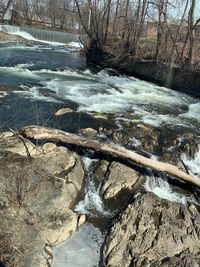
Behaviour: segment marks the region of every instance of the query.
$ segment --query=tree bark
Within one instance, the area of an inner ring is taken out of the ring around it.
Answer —
[[[162,42],[163,28],[162,30],[163,19],[162,21],[163,16],[164,2],[165,1],[161,0],[158,3],[158,17],[157,34],[156,51],[156,59],[155,57],[156,63],[158,63],[160,54],[160,50]]]
[[[188,60],[188,66],[189,70],[192,70],[193,66],[194,49],[195,38],[195,34],[194,19],[194,15],[196,3],[196,0],[191,0],[191,6],[189,14],[189,40],[190,40]]]
[[[8,1],[5,8],[3,12],[2,19],[4,19],[5,14],[6,14],[12,4],[13,4],[14,0],[8,0]]]
[[[153,169],[157,171],[165,173],[171,176],[175,177],[184,182],[191,184],[200,188],[200,179],[192,177],[192,176],[184,172],[177,167],[173,165],[161,162],[155,161],[151,159],[147,158],[136,153],[126,149],[120,146],[103,143],[93,140],[82,137],[81,136],[55,129],[39,126],[30,126],[23,128],[20,132],[24,137],[33,139],[38,140],[48,140],[71,144],[96,151],[98,151],[119,157],[140,166]]]

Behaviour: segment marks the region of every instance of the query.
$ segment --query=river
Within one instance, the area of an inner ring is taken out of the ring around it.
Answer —
[[[8,86],[5,90],[0,91],[0,130],[18,129],[26,125],[35,124],[58,128],[70,132],[79,133],[80,129],[85,128],[116,130],[129,132],[129,141],[126,145],[130,149],[141,151],[145,150],[140,139],[135,137],[131,130],[136,125],[148,125],[154,129],[165,132],[165,138],[173,135],[180,139],[186,133],[192,133],[198,140],[200,127],[200,103],[198,99],[183,93],[171,90],[154,84],[121,74],[117,75],[112,70],[96,68],[87,66],[85,58],[79,54],[80,47],[78,43],[72,42],[67,46],[57,42],[39,41],[21,30],[20,35],[32,41],[26,44],[14,43],[0,43],[0,84]],[[103,236],[96,223],[91,220],[94,224],[88,223],[65,244],[55,250],[57,260],[54,264],[55,267],[63,266],[98,266],[100,247],[103,241]],[[93,180],[92,172],[96,159],[92,159],[92,154],[86,154],[83,159],[88,175],[83,199],[76,205],[76,212],[100,219],[105,218],[110,219],[114,214],[105,208],[99,193],[99,186]],[[186,202],[186,197],[179,193],[174,193],[171,187],[165,179],[160,178],[156,180],[147,178],[145,185],[146,189],[172,201]],[[197,150],[193,160],[183,154],[182,158],[190,171],[196,176],[200,176],[199,162],[200,158],[200,150]],[[53,114],[61,108],[70,108],[75,111],[58,117]],[[95,138],[111,142],[110,137],[100,134]],[[154,151],[149,151],[150,157],[159,158],[159,154],[155,155]],[[81,265],[79,259],[86,253],[85,260]],[[73,257],[74,250],[79,257]],[[171,150],[166,141],[166,149]],[[12,34],[16,33],[13,29]]]

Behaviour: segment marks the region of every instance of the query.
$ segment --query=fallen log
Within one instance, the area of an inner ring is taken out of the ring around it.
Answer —
[[[189,183],[196,186],[200,188],[200,179],[194,177],[184,172],[177,167],[170,164],[157,161],[147,158],[132,151],[126,149],[120,146],[109,144],[104,143],[82,137],[81,136],[66,132],[56,129],[39,126],[30,126],[23,128],[20,132],[24,137],[33,139],[38,140],[44,140],[55,141],[75,145],[85,148],[106,153],[111,155],[116,156],[133,163],[137,165],[153,169],[154,170],[165,173],[169,175],[177,178],[184,182]]]

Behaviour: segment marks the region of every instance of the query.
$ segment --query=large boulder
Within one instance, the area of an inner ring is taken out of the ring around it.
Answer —
[[[1,134],[0,140],[1,145],[0,154],[0,222],[0,237],[1,235],[0,251],[3,262],[9,266],[11,261],[14,262],[14,266],[50,266],[52,258],[51,247],[59,244],[68,238],[85,220],[84,216],[80,216],[73,212],[75,206],[79,198],[83,187],[84,179],[84,171],[79,156],[66,148],[50,143],[35,147],[30,141],[24,140],[8,131],[7,133]],[[6,251],[1,247],[7,244]]]
[[[132,267],[130,266],[139,267],[143,266],[153,267],[164,266],[173,267],[185,266],[189,267],[200,266],[200,215],[193,203],[186,206],[176,203],[169,202],[168,200],[161,199],[152,193],[145,193],[137,196],[132,204],[129,205],[126,209],[114,223],[109,234],[108,234],[103,252],[103,256],[104,266],[115,267]]]
[[[60,109],[53,114],[56,116],[61,116],[65,114],[75,112],[73,109],[69,108],[63,108],[61,109]]]
[[[115,161],[113,161],[109,167],[108,176],[104,181],[102,185],[101,192],[105,200],[111,200],[116,199],[117,203],[119,199],[120,198],[124,196],[126,200],[128,198],[128,194],[133,194],[139,185],[141,185],[144,181],[144,177],[140,172],[136,170],[132,167],[127,166],[119,162]]]
[[[107,161],[103,159],[103,160],[100,161],[97,165],[95,170],[94,171],[95,177],[99,182],[103,181],[103,180],[107,173],[109,168],[110,163]]]
[[[98,131],[92,128],[83,128],[85,129],[81,129],[80,132],[80,133],[86,137],[93,137],[97,136],[98,132]]]

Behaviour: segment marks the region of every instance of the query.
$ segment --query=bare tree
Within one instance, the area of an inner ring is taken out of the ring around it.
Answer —
[[[194,15],[196,3],[196,0],[190,0],[191,4],[188,17],[189,26],[188,24],[189,30],[189,47],[188,62],[188,66],[189,70],[191,70],[193,65],[194,46],[195,38],[195,30]]]
[[[2,18],[3,20],[8,10],[10,9],[14,2],[14,0],[8,0],[5,6],[5,10],[4,8],[2,15]]]

